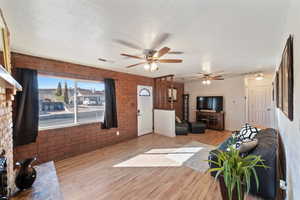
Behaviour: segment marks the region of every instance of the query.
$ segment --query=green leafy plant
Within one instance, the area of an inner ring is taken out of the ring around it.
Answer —
[[[69,102],[68,89],[67,82],[65,82],[64,89],[64,102],[67,104],[69,104]]]
[[[254,155],[250,155],[243,157],[240,155],[240,151],[230,146],[229,151],[221,151],[212,154],[216,156],[217,161],[209,160],[207,161],[214,164],[218,167],[209,169],[209,172],[216,172],[216,180],[220,175],[223,176],[224,182],[227,189],[227,194],[229,199],[232,200],[233,194],[234,189],[236,189],[238,198],[239,200],[243,199],[244,192],[249,193],[250,187],[250,179],[253,175],[256,181],[257,191],[259,188],[259,183],[257,174],[255,168],[257,167],[268,168],[263,162],[265,161],[259,156]]]

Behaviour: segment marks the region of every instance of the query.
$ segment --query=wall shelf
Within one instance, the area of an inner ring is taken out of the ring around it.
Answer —
[[[0,83],[3,88],[14,89],[18,91],[22,91],[22,87],[11,75],[1,64],[0,67]]]

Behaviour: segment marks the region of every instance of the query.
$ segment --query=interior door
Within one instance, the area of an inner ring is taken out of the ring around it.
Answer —
[[[258,126],[270,128],[274,126],[273,121],[273,114],[274,110],[272,102],[272,91],[271,87],[267,86],[255,86],[257,87],[249,88],[248,111],[248,119],[251,124]]]
[[[152,87],[150,86],[146,86],[138,85],[137,90],[137,111],[138,131],[138,136],[153,132],[153,94]]]

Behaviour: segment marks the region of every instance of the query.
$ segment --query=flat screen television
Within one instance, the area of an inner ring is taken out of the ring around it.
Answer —
[[[223,96],[198,96],[197,99],[197,110],[210,110],[212,111],[219,112],[223,111]]]

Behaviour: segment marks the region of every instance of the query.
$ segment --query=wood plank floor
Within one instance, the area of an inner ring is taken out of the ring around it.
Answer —
[[[214,182],[214,179],[208,174],[198,172],[186,167],[177,167],[113,168],[112,166],[153,148],[179,147],[193,141],[197,141],[208,144],[217,145],[226,139],[230,134],[230,132],[222,132],[207,130],[205,134],[190,134],[187,136],[178,136],[175,138],[170,138],[154,134],[144,136],[118,144],[100,149],[95,151],[64,160],[55,163],[63,195],[65,200],[124,200],[154,200],[158,199],[165,200],[194,200],[199,199],[216,200],[221,199],[218,184]]]

